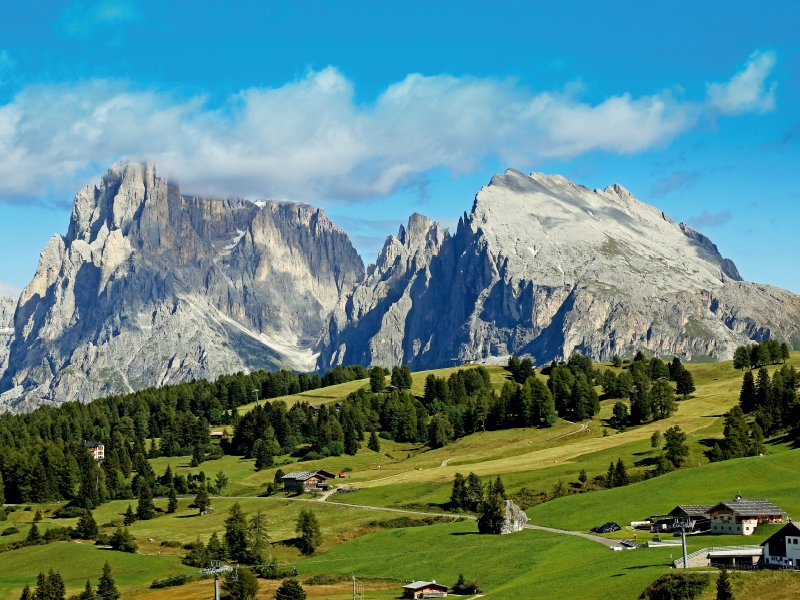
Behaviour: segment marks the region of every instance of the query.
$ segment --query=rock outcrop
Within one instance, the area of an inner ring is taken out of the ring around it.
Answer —
[[[522,511],[512,500],[506,500],[504,505],[505,515],[499,534],[508,534],[520,531],[525,527],[529,519],[524,511]]]
[[[513,353],[534,355],[539,364],[580,352],[602,361],[615,355],[631,356],[639,349],[656,355],[728,360],[736,346],[754,340],[775,338],[800,347],[800,297],[775,287],[743,282],[733,262],[722,257],[713,242],[685,224],[676,224],[666,213],[639,201],[619,184],[592,191],[557,175],[530,174],[509,170],[497,176],[476,195],[471,214],[461,217],[454,235],[416,214],[398,236],[388,238],[375,266],[369,269],[367,278],[335,308],[320,340],[320,368],[352,363],[385,365],[408,364],[415,370],[444,367],[457,362],[484,362]]]
[[[4,296],[0,296],[0,376],[1,378],[7,364],[9,348],[12,340],[14,331],[13,326],[13,316],[17,301],[16,299]]]
[[[23,291],[15,314],[8,365],[0,382],[0,409],[25,409],[44,403],[91,399],[99,396],[255,368],[313,369],[316,359],[313,349],[327,316],[340,298],[364,278],[363,264],[347,236],[319,210],[304,204],[263,201],[204,199],[182,196],[178,187],[159,177],[153,165],[132,164],[113,165],[99,187],[87,186],[76,197],[67,236],[54,236],[42,252],[35,277]]]

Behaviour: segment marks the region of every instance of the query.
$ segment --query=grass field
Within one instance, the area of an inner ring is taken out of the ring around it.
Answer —
[[[369,507],[430,511],[443,511],[455,472],[474,472],[486,479],[500,475],[510,495],[524,488],[548,493],[557,482],[573,483],[584,468],[590,477],[605,473],[609,463],[622,457],[631,472],[651,468],[658,453],[648,443],[652,432],[678,424],[688,435],[690,455],[686,468],[623,488],[571,495],[535,506],[527,511],[532,523],[563,529],[584,531],[607,520],[625,524],[667,511],[680,503],[714,503],[737,495],[767,498],[791,514],[800,514],[800,451],[787,441],[772,441],[765,456],[709,464],[704,452],[722,435],[724,415],[737,401],[742,375],[728,363],[688,364],[698,389],[671,418],[617,433],[606,424],[615,400],[603,401],[599,416],[583,424],[560,421],[550,429],[518,429],[475,433],[440,449],[382,439],[380,453],[363,448],[357,454],[300,463],[288,456],[278,457],[273,468],[256,473],[253,461],[229,455],[191,469],[188,457],[152,459],[157,474],[168,466],[184,475],[202,470],[211,479],[221,469],[230,479],[223,498],[211,498],[215,513],[199,517],[184,497],[176,514],[136,523],[130,528],[140,546],[140,555],[125,555],[74,542],[39,546],[0,554],[0,600],[18,598],[21,587],[50,565],[63,573],[71,594],[83,586],[87,575],[96,578],[108,558],[127,597],[154,599],[209,597],[211,582],[201,580],[176,589],[147,590],[151,580],[197,570],[179,564],[185,550],[164,548],[164,555],[156,556],[162,540],[185,542],[223,532],[228,509],[237,500],[250,515],[260,509],[267,517],[274,557],[281,563],[297,563],[303,581],[316,574],[344,578],[354,573],[367,584],[367,598],[397,598],[402,581],[428,578],[452,585],[459,573],[482,580],[490,598],[555,597],[565,600],[584,598],[634,598],[659,574],[668,572],[674,548],[613,552],[598,543],[576,537],[529,530],[509,536],[478,536],[474,520],[412,528],[382,530],[369,523],[401,516]],[[260,497],[278,469],[347,471],[347,477],[333,482],[339,486],[363,488],[359,492],[332,496],[326,503],[291,500],[283,495]],[[800,591],[800,578],[791,574],[749,573],[735,577],[737,598],[788,598]],[[302,559],[293,542],[296,517],[301,507],[313,507],[322,527],[324,543],[318,554]],[[289,404],[304,400],[313,404],[337,402],[368,382],[361,380],[283,398]],[[688,536],[689,550],[705,546],[761,542],[778,526],[761,526],[752,537]],[[23,540],[35,512],[19,509],[0,528],[18,526],[20,533],[0,538],[0,544]],[[351,598],[352,584],[344,581],[334,585],[306,586],[310,598]],[[99,525],[120,523],[128,501],[114,501],[94,511]],[[55,505],[46,505],[41,529],[75,524],[76,520],[51,519]],[[501,388],[508,375],[502,367],[489,367],[494,388]],[[421,396],[427,372],[413,373],[413,392]],[[262,581],[259,598],[271,598],[277,583]],[[789,364],[800,364],[800,353],[793,353]],[[629,537],[633,532],[623,530],[610,537]],[[432,372],[445,377],[453,368]],[[155,505],[164,509],[167,501],[158,499]]]

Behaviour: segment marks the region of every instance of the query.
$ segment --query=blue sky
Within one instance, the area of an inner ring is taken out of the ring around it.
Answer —
[[[646,201],[703,231],[736,263],[745,278],[800,291],[799,246],[793,242],[798,221],[800,134],[800,4],[783,2],[673,2],[657,8],[643,2],[265,2],[211,3],[134,0],[87,0],[79,2],[37,2],[6,5],[0,27],[0,292],[16,293],[32,278],[41,248],[52,235],[66,233],[72,199],[81,186],[95,182],[111,163],[122,158],[153,160],[188,193],[302,200],[320,206],[350,233],[366,263],[372,261],[385,238],[414,210],[452,225],[493,173],[509,168],[560,173],[591,188],[618,182]]]

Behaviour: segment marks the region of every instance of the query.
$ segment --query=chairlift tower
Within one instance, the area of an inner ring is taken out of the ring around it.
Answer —
[[[353,600],[364,600],[364,585],[356,579],[354,573],[352,574],[353,586]]]
[[[688,558],[686,546],[685,531],[686,527],[690,525],[691,521],[689,517],[675,517],[674,522],[673,529],[680,528],[682,541],[683,561],[684,569],[688,569]]]
[[[253,389],[252,392],[253,392],[255,396],[255,400],[256,406],[259,406],[259,393],[257,389]]]
[[[201,569],[199,573],[204,574],[214,575],[214,600],[220,600],[219,575],[223,573],[234,571],[235,573],[235,578],[237,578],[238,574],[233,567],[225,564],[218,560],[213,560],[209,562],[209,567]]]

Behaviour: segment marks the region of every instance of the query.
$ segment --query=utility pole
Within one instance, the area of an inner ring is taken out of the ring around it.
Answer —
[[[684,517],[676,517],[674,523],[674,527],[680,527],[681,531],[682,542],[683,560],[684,569],[688,569],[688,558],[686,546],[685,531],[686,523],[688,519]]]
[[[214,600],[220,600],[219,575],[222,573],[234,571],[234,569],[218,560],[212,560],[209,567],[200,570],[201,574],[214,574]]]

